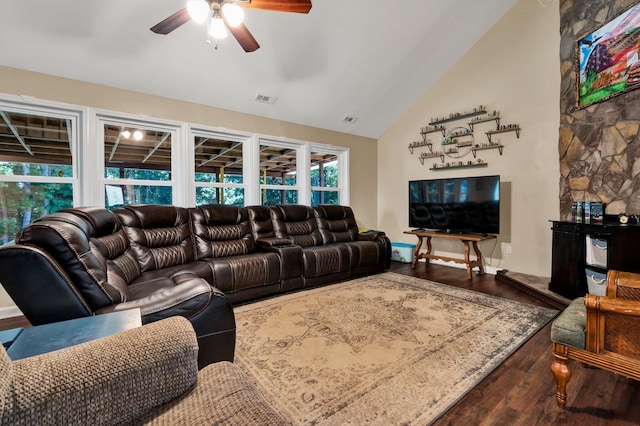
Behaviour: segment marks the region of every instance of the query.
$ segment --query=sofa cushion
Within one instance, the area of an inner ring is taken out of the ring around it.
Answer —
[[[256,251],[257,247],[251,231],[251,227],[246,209],[235,206],[223,205],[207,205],[189,209],[195,243],[195,255],[196,259],[225,257],[248,254]]]
[[[181,316],[189,318],[199,312],[209,301],[214,290],[212,286],[196,275],[187,271],[183,271],[166,276],[159,276],[152,278],[144,275],[138,280],[133,282],[129,287],[131,300],[113,307],[107,307],[97,312],[100,313],[110,312],[115,309],[119,310],[139,308],[141,312],[142,322],[147,323],[171,316]]]
[[[276,235],[271,217],[271,209],[266,206],[249,206],[247,208],[249,220],[251,224],[252,232],[255,240],[258,241],[262,239],[275,239]]]
[[[347,242],[356,241],[358,234],[358,229],[352,209],[348,206],[332,205],[318,205],[313,208],[317,219],[318,227],[320,233],[325,244],[340,242]]]
[[[172,266],[185,264],[194,260],[193,240],[191,235],[188,209],[179,207],[164,205],[128,205],[123,208],[114,210],[125,230],[142,272],[161,269]]]
[[[89,234],[90,248],[92,252],[102,263],[103,268],[106,272],[107,283],[116,289],[120,294],[120,303],[129,299],[127,285],[140,276],[141,272],[140,267],[131,248],[128,238],[118,219],[114,213],[103,208],[95,207],[82,207],[62,210],[80,217],[90,225],[91,230]]]
[[[336,244],[329,245],[303,248],[303,273],[306,278],[318,277],[337,273],[348,272],[350,267],[350,254],[347,246]]]
[[[586,327],[586,307],[584,303],[584,298],[580,297],[573,300],[569,305],[554,321],[551,328],[551,341],[557,343],[570,346],[584,350],[586,339],[585,335]]]
[[[281,277],[281,262],[279,256],[273,252],[265,252],[263,253],[257,253],[218,258],[210,258],[205,260],[213,269],[213,285],[226,293],[230,293],[270,284],[277,283]]]
[[[199,372],[197,387],[183,397],[160,407],[143,418],[133,424],[138,425],[176,425],[181,424],[204,425],[230,425],[259,426],[264,425],[277,426],[291,425],[268,402],[248,375],[238,366],[229,362],[219,362],[208,366]]]
[[[272,219],[276,237],[281,238],[288,239],[295,245],[306,247],[318,246],[323,243],[322,238],[318,229],[314,211],[311,207],[303,205],[280,205],[271,207]]]

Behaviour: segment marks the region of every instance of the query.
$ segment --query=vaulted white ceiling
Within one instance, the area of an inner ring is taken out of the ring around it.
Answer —
[[[374,138],[379,137],[435,82],[498,21],[517,0],[314,0],[309,15],[246,9],[245,24],[262,47],[255,52],[246,54],[231,36],[219,43],[217,51],[208,43],[204,26],[191,21],[165,36],[152,33],[149,28],[186,5],[186,0],[1,0],[0,5],[0,65],[23,69],[237,111],[270,118]],[[254,102],[257,94],[276,97],[277,101],[272,105]],[[350,123],[342,121],[347,115],[358,120]]]

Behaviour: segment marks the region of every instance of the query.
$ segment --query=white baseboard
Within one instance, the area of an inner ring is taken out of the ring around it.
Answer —
[[[0,310],[0,319],[4,319],[16,317],[21,316],[23,316],[23,313],[19,310],[17,306],[13,305],[15,306],[1,307]]]
[[[461,269],[466,269],[466,266],[467,265],[451,261],[445,261],[441,260],[431,259],[430,263]],[[499,269],[495,267],[489,266],[484,266],[485,273],[495,275]],[[425,262],[425,259],[420,259],[419,262]]]

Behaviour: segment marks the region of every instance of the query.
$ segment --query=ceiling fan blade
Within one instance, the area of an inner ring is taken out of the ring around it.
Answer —
[[[243,8],[252,9],[272,10],[273,11],[288,12],[308,14],[312,6],[311,0],[252,0],[249,4],[244,5],[242,1],[238,2]]]
[[[157,24],[150,28],[151,31],[158,34],[167,34],[179,27],[190,20],[192,20],[186,8],[183,8]]]
[[[229,31],[236,39],[243,49],[247,52],[252,52],[256,50],[260,47],[258,43],[253,36],[249,31],[245,25],[241,23],[241,24],[235,27],[231,27],[225,20],[225,23]]]

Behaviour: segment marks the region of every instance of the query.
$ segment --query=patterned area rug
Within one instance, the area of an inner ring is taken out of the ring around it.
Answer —
[[[391,424],[424,425],[435,420],[557,314],[557,311],[524,304],[394,273],[382,274],[281,296],[235,308],[237,331],[236,363],[252,375],[263,393],[279,411],[297,425]]]

